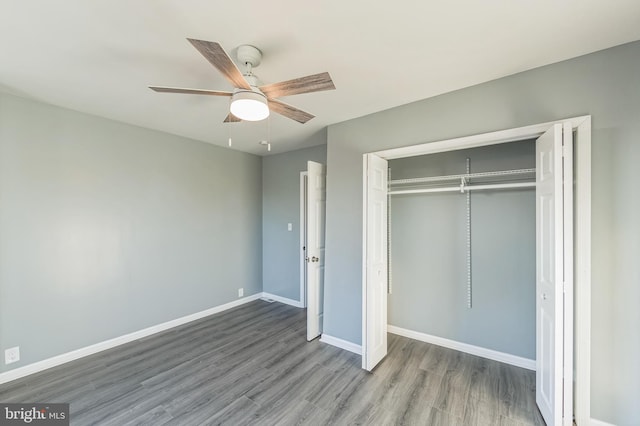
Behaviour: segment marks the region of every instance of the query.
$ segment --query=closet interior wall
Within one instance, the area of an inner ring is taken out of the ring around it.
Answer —
[[[468,308],[467,279],[467,195],[457,192],[392,195],[390,199],[390,256],[389,260],[391,293],[388,300],[388,323],[397,327],[535,360],[535,188],[530,188],[471,191],[471,257],[472,307]],[[504,170],[535,168],[535,141],[530,140],[393,160],[389,164],[391,180],[465,173],[468,157],[471,173]]]

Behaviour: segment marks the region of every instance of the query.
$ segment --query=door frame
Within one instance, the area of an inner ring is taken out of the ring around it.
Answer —
[[[573,203],[574,207],[574,293],[573,305],[574,313],[574,329],[573,338],[574,354],[573,367],[575,372],[573,385],[575,406],[573,410],[577,426],[590,425],[591,347],[591,116],[587,115],[492,132],[367,153],[362,156],[366,160],[366,154],[373,154],[387,160],[505,143],[529,139],[536,139],[556,123],[568,123],[576,134],[574,141],[574,174],[575,182]],[[362,293],[362,355],[365,360],[366,342],[366,329],[368,322],[366,307],[367,283],[367,275],[363,272]],[[367,219],[366,196],[363,195],[363,271],[366,267]],[[366,166],[363,171],[364,194],[367,193],[367,173]]]

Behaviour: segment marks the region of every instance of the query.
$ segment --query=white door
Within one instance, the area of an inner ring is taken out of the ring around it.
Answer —
[[[563,124],[556,124],[539,138],[536,145],[536,338],[536,402],[548,426],[562,425],[564,417],[569,425],[572,421],[571,380],[571,354],[565,354],[565,350],[571,353],[572,324],[565,324],[565,304],[572,307],[572,296],[565,301],[564,287],[572,288],[571,272],[572,268],[572,236],[571,232],[572,220],[572,195],[570,187],[565,195],[563,172],[566,176],[567,188],[572,186],[572,171],[571,154],[572,150],[571,131],[569,126],[566,138],[566,147],[563,148]],[[567,394],[563,395],[563,380],[567,379]],[[567,158],[564,162],[563,152],[567,152]],[[563,365],[567,360],[567,368]]]
[[[365,207],[366,221],[364,252],[365,261],[364,274],[363,333],[363,368],[370,371],[386,356],[387,352],[387,210],[387,174],[388,166],[386,160],[372,154],[366,154],[364,162],[366,172],[364,209]]]
[[[325,187],[326,177],[325,166],[319,163],[309,161],[307,168],[308,177],[307,196],[307,244],[306,248],[307,262],[307,341],[312,340],[322,334],[324,276],[325,254],[325,223],[326,191]]]

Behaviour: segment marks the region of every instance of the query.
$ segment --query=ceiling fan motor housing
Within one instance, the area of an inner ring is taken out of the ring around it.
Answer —
[[[259,83],[258,79],[255,74],[251,73],[252,74],[243,74],[244,77],[247,82],[251,87],[253,91],[258,91],[256,92],[263,93],[258,89]]]

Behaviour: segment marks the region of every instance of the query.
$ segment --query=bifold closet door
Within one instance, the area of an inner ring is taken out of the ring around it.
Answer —
[[[370,371],[387,355],[387,283],[388,277],[387,244],[388,164],[386,160],[372,154],[366,154],[364,161],[364,166],[366,171],[364,208],[366,216],[365,243],[364,293],[363,314],[363,368]]]
[[[571,158],[563,158],[565,153],[570,156],[572,151],[571,128],[563,129],[563,124],[556,124],[539,138],[536,145],[536,337],[536,402],[548,426],[567,424],[572,424],[571,399],[571,368],[565,368],[565,350],[571,350],[570,344],[565,346],[566,339],[572,340],[571,324],[565,324],[565,285],[572,286],[572,280],[567,283],[568,272],[572,265],[571,220],[564,221],[572,217],[572,203],[570,194],[565,194],[564,181],[571,187],[573,174]],[[567,389],[563,389],[566,374],[569,378]]]

